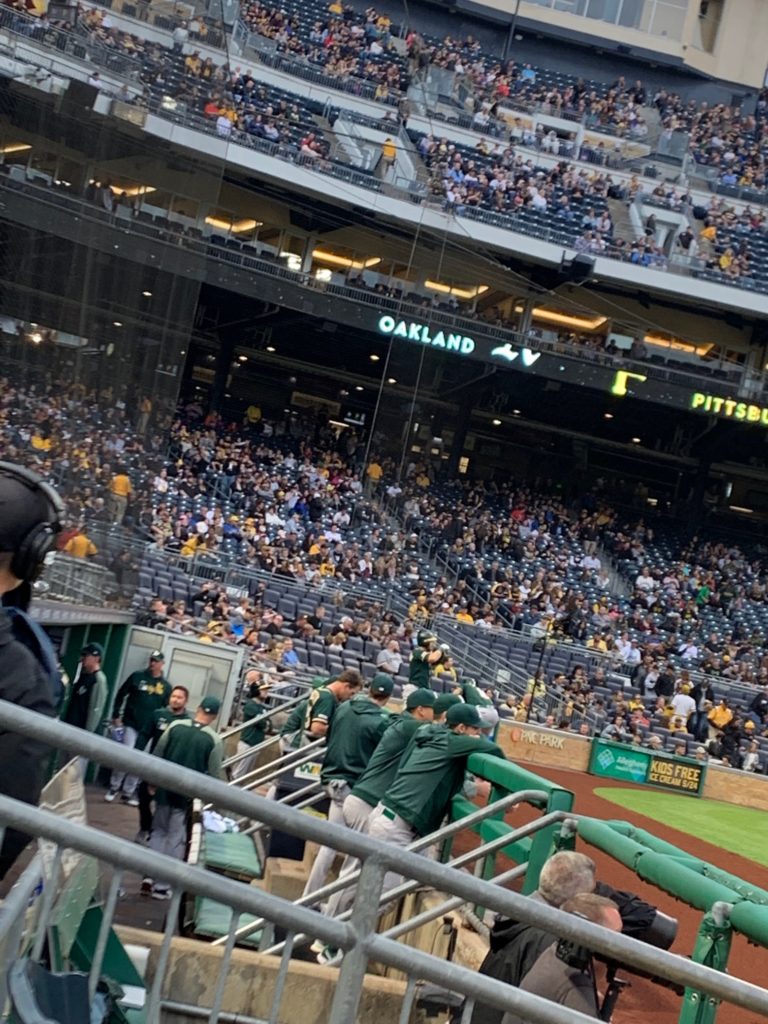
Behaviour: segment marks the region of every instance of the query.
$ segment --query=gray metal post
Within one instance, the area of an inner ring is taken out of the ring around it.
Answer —
[[[360,1000],[369,957],[360,938],[374,931],[379,913],[379,902],[385,875],[384,865],[375,855],[366,861],[363,867],[352,913],[351,923],[356,939],[355,945],[345,956],[334,993],[328,1024],[349,1024],[357,1019]]]

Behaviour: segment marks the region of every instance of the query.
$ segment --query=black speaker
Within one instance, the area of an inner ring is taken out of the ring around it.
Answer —
[[[86,110],[92,110],[99,92],[98,88],[85,82],[70,80],[66,92],[62,95],[61,106],[62,112],[73,114],[81,114]]]
[[[572,260],[563,260],[560,265],[559,272],[561,279],[565,281],[577,284],[583,283],[592,278],[594,271],[595,263],[595,259],[585,254],[576,254]]]

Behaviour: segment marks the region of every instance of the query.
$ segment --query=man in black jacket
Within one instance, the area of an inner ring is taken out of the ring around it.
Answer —
[[[551,933],[525,923],[510,919],[498,918],[492,929],[490,939],[490,950],[480,968],[480,973],[517,987],[544,951],[554,942],[556,937]],[[557,908],[578,893],[593,892],[595,887],[595,864],[588,856],[574,851],[561,851],[549,858],[541,870],[538,889],[530,895],[531,899]],[[471,1024],[500,1024],[504,1016],[504,1011],[479,1002],[474,1007]]]
[[[50,668],[56,659],[46,637],[23,616],[29,601],[30,585],[38,575],[61,527],[64,509],[58,495],[31,472],[6,463],[0,463],[0,591],[3,606],[0,610],[0,699],[50,717],[54,717],[56,700]],[[38,803],[50,750],[42,743],[0,728],[0,794],[32,804]],[[4,877],[31,837],[7,828],[0,849],[0,880]]]

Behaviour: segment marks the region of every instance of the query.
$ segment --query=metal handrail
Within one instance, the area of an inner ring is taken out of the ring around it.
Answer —
[[[641,943],[424,857],[258,797],[143,752],[139,752],[5,702],[0,702],[0,727],[145,778],[148,784],[212,801],[217,805],[365,861],[352,918],[354,927],[291,904],[268,893],[138,847],[126,841],[4,797],[0,798],[0,821],[23,832],[47,838],[59,845],[88,853],[144,877],[149,867],[158,879],[176,888],[211,897],[234,908],[232,933],[241,912],[265,916],[294,933],[302,929],[330,945],[350,951],[343,964],[328,1024],[348,1024],[350,1004],[354,1015],[368,958],[384,962],[494,1005],[520,1011],[533,1021],[566,1024],[590,1020],[473,973],[373,934],[384,873],[387,869],[574,941],[608,957],[768,1016],[768,990]],[[573,816],[562,811],[562,821]]]

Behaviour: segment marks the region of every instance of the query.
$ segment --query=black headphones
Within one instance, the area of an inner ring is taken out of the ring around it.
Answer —
[[[13,575],[25,582],[31,583],[38,577],[44,567],[46,556],[54,547],[56,536],[62,529],[66,513],[64,503],[56,491],[35,473],[23,467],[10,463],[0,461],[0,475],[12,478],[31,490],[42,494],[50,509],[48,520],[36,523],[24,536],[13,553],[10,570]]]

